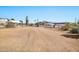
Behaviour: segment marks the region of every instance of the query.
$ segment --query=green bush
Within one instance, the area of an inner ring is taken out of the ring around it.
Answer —
[[[76,34],[79,33],[78,28],[72,28],[74,29],[70,30],[70,33]]]

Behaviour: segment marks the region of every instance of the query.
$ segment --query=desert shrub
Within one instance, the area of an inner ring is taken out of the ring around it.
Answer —
[[[65,26],[64,25],[61,29],[61,30],[66,31],[69,29]]]
[[[69,30],[70,26],[70,25],[71,24],[67,23],[60,29],[64,31],[65,31]]]
[[[78,28],[74,28],[70,30],[70,33],[76,34],[79,33],[79,29]]]
[[[33,26],[35,24],[30,23],[32,24],[29,24],[29,26]]]
[[[39,23],[35,23],[36,27],[39,27]]]

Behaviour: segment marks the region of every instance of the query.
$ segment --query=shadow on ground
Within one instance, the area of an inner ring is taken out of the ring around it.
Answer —
[[[63,34],[62,36],[66,37],[67,38],[78,39],[79,39],[79,34]]]

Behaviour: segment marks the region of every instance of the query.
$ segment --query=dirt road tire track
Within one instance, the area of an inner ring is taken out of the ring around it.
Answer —
[[[38,52],[36,51],[41,52],[46,52],[44,51],[48,52],[53,51],[53,52],[57,51],[55,52],[59,51],[63,52],[64,51],[79,51],[79,40],[75,40],[77,39],[63,37],[62,34],[65,32],[61,32],[56,30],[51,29],[51,30],[46,28],[38,27],[23,27],[25,28],[20,28],[8,29],[4,29],[2,30],[1,28],[0,33],[0,51],[18,51],[16,52],[20,51],[35,52],[33,51]]]

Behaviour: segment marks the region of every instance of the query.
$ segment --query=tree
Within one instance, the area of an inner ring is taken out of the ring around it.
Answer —
[[[26,16],[26,26],[27,26],[29,21],[28,20],[28,16]]]
[[[11,20],[15,20],[13,17]]]

